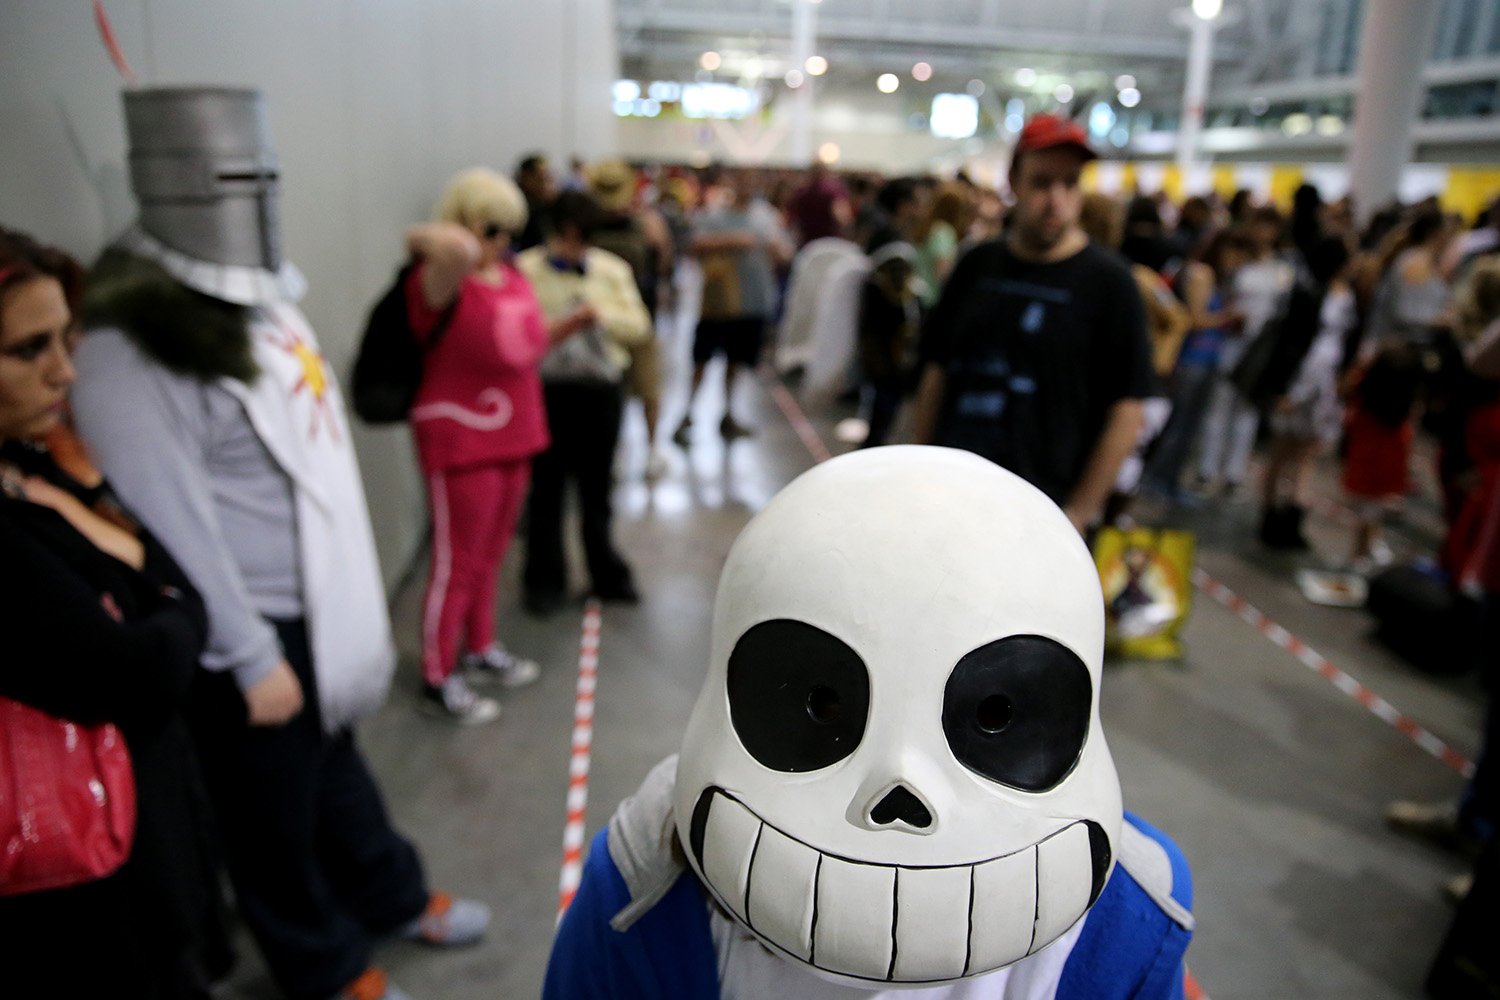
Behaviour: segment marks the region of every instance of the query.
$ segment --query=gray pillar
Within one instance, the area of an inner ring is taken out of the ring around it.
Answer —
[[[793,91],[790,145],[790,156],[793,164],[800,167],[808,165],[812,156],[812,142],[815,78],[805,73],[806,60],[815,53],[816,39],[816,5],[822,0],[793,0],[791,66],[801,77],[801,84]]]
[[[1424,91],[1420,76],[1431,50],[1442,4],[1429,0],[1367,0],[1358,57],[1358,74],[1349,165],[1351,190],[1361,220],[1367,220],[1375,210],[1397,194],[1401,172],[1412,156],[1411,137]]]
[[[1190,13],[1185,19],[1190,34],[1189,49],[1186,67],[1182,113],[1178,134],[1177,165],[1186,181],[1187,175],[1198,159],[1198,145],[1204,117],[1204,105],[1208,94],[1215,26],[1214,21]]]

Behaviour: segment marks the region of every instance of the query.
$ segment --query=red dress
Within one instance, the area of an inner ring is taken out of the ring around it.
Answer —
[[[1403,496],[1410,490],[1409,463],[1414,435],[1413,423],[1409,420],[1394,428],[1372,417],[1357,401],[1350,406],[1346,422],[1346,455],[1343,468],[1342,485],[1346,492],[1360,499],[1379,500]]]
[[[1476,409],[1470,416],[1467,425],[1467,447],[1475,465],[1475,480],[1445,541],[1441,555],[1442,566],[1455,581],[1463,584],[1476,583],[1489,593],[1500,593],[1500,401]]]

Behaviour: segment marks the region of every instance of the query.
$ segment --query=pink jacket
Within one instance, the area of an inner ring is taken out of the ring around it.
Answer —
[[[550,344],[546,324],[530,284],[516,268],[504,263],[502,284],[497,287],[467,275],[460,287],[456,310],[437,344],[426,356],[422,380],[409,417],[424,472],[528,458],[545,449],[550,442],[538,367]],[[427,306],[420,287],[421,265],[410,273],[406,291],[410,323],[419,340],[427,340],[440,314]]]

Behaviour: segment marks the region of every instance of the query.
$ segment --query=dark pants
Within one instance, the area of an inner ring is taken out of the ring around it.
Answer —
[[[1468,832],[1483,841],[1493,841],[1500,822],[1500,761],[1495,760],[1500,751],[1500,666],[1495,663],[1495,651],[1500,648],[1500,594],[1489,593],[1483,598],[1477,637],[1488,696],[1485,720],[1475,772],[1465,789],[1460,806],[1460,822]]]
[[[1197,440],[1216,379],[1216,369],[1210,365],[1180,368],[1174,373],[1173,380],[1171,415],[1146,464],[1143,478],[1153,489],[1170,495],[1178,490],[1181,473]]]
[[[903,399],[903,394],[900,387],[866,385],[863,390],[868,401],[868,434],[861,447],[867,448],[884,445],[899,412]]]
[[[422,913],[429,895],[415,849],[391,827],[380,794],[348,729],[330,735],[323,730],[304,622],[274,622],[285,655],[303,687],[305,710],[283,727],[252,727],[247,724],[245,703],[231,676],[209,674],[195,697],[193,715],[206,781],[216,809],[239,907],[280,987],[293,998],[325,998],[337,992],[370,966],[373,941]]]
[[[576,481],[586,559],[594,593],[608,596],[632,586],[630,570],[611,542],[611,498],[613,458],[620,430],[622,399],[619,387],[611,383],[545,383],[545,400],[552,445],[533,460],[524,581],[526,592],[533,597],[554,598],[564,596],[568,590],[567,568],[563,540],[563,513],[567,480]]]

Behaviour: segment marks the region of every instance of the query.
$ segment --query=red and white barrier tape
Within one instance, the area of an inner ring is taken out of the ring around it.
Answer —
[[[600,602],[591,598],[586,605],[583,618],[571,750],[561,873],[557,917],[559,921],[571,902],[580,884],[585,844],[585,817],[588,793],[598,659],[602,618]]]
[[[832,455],[813,426],[784,385],[771,369],[763,365],[759,373],[762,382],[773,399],[816,462],[821,463],[830,459]]]
[[[1466,777],[1473,773],[1474,765],[1465,757],[1330,661],[1203,570],[1195,567],[1192,574],[1193,582],[1198,589],[1260,632],[1265,637],[1297,659],[1378,718],[1403,734],[1424,751]]]

